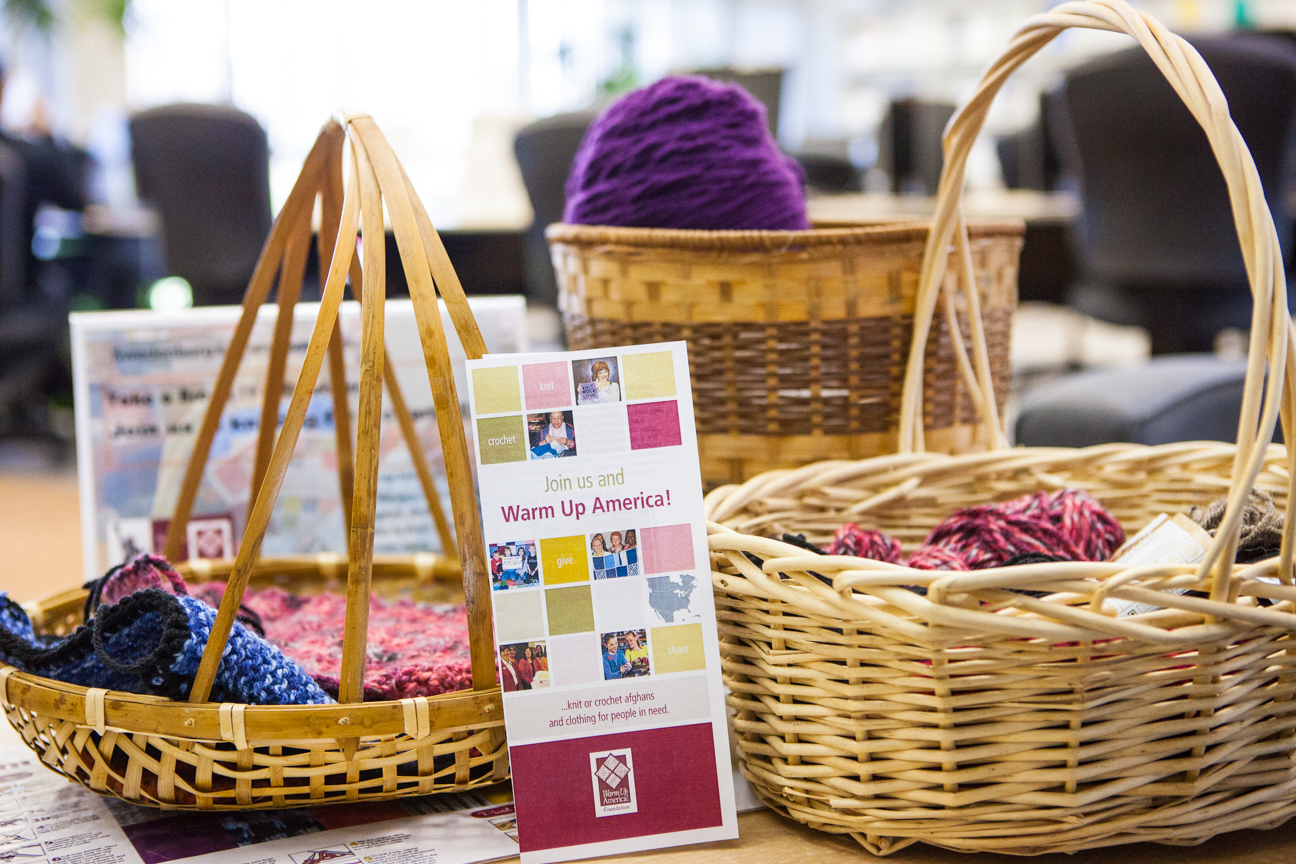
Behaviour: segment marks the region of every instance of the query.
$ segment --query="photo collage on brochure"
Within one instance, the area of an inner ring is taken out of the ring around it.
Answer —
[[[542,520],[515,506],[501,514],[513,533],[487,543],[488,563],[495,600],[502,682],[505,692],[529,691],[556,686],[704,669],[699,603],[704,575],[694,554],[691,526],[645,524],[651,506],[625,508],[623,498],[668,497],[672,491],[625,490],[624,466],[615,471],[588,477],[604,506],[582,518],[599,529],[565,536],[538,536],[529,526]],[[507,367],[474,370],[481,463],[544,462],[548,491],[580,491],[582,457],[634,453],[682,445],[672,354],[661,352],[526,364]],[[483,409],[520,406],[522,412],[482,417]]]

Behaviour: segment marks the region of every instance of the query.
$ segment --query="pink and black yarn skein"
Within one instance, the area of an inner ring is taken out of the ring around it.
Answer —
[[[951,515],[933,530],[922,546],[903,562],[899,541],[880,531],[862,528],[853,522],[840,527],[826,554],[847,555],[906,565],[914,569],[964,571],[1054,560],[1104,561],[1124,542],[1125,534],[1119,523],[1089,494],[1079,489],[1067,489],[1052,493],[1038,492],[1005,502],[963,509]],[[823,552],[802,539],[785,535],[784,541]]]

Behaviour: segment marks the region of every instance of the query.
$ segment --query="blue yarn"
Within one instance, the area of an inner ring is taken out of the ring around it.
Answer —
[[[100,608],[92,620],[66,637],[51,639],[38,636],[23,609],[0,591],[0,660],[26,672],[72,684],[182,699],[189,693],[217,611],[196,598],[172,595],[158,589],[147,589],[127,596],[117,603]],[[210,697],[212,701],[251,704],[326,704],[334,702],[295,661],[242,625],[235,622],[220,663]]]
[[[212,700],[260,704],[329,704],[335,701],[294,661],[286,656],[276,647],[236,622],[225,647],[213,686]],[[178,598],[188,617],[190,634],[170,670],[190,682],[196,673],[216,615],[214,608],[195,598],[184,596]],[[187,695],[189,683],[182,683],[180,692]]]

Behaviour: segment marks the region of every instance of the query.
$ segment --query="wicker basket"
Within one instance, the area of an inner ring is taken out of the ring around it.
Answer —
[[[744,773],[764,801],[783,814],[827,832],[849,833],[874,854],[885,854],[919,841],[956,850],[1027,854],[1063,852],[1141,841],[1192,845],[1224,831],[1277,826],[1296,812],[1296,606],[1292,559],[1296,521],[1288,511],[1280,556],[1251,566],[1232,566],[1243,506],[1250,488],[1264,488],[1290,509],[1296,472],[1286,449],[1269,445],[1280,409],[1289,442],[1296,431],[1290,327],[1278,242],[1257,173],[1210,71],[1188,44],[1120,0],[1063,4],[1027,22],[946,132],[946,168],[917,302],[932,307],[951,284],[941,279],[950,244],[963,231],[959,200],[964,162],[993,97],[1009,73],[1068,26],[1125,31],[1148,51],[1206,130],[1227,180],[1255,298],[1250,367],[1237,445],[1197,442],[1151,447],[1118,444],[1084,449],[1024,448],[979,454],[935,455],[921,452],[920,378],[909,369],[899,455],[773,472],[711,493],[706,500],[724,672]],[[1129,532],[1155,515],[1230,496],[1224,521],[1201,566],[1067,562],[963,572],[921,571],[850,556],[822,557],[765,537],[804,532],[821,543],[846,520],[897,534],[910,550],[953,509],[1066,486],[1085,487],[1107,506]],[[1118,619],[1108,598],[1145,602],[1161,610]],[[1039,599],[1010,589],[1054,591]],[[926,585],[926,597],[905,589]]]
[[[469,458],[435,292],[441,291],[469,358],[484,354],[483,340],[436,233],[382,133],[366,115],[350,115],[325,125],[270,234],[244,299],[243,311],[217,380],[185,476],[163,552],[174,561],[195,499],[208,454],[259,307],[279,274],[279,316],[270,352],[250,515],[234,562],[191,561],[179,568],[188,579],[226,579],[228,584],[187,703],[71,685],[6,669],[0,670],[0,696],[8,719],[50,768],[97,791],[140,804],[189,809],[283,808],[461,790],[509,777],[500,692],[496,683],[487,575]],[[448,553],[455,548],[407,408],[384,355],[383,326],[386,264],[383,241],[363,244],[363,274],[356,258],[356,234],[382,238],[384,203],[394,229],[426,356],[446,465],[462,562],[430,555],[374,560],[373,549],[379,434],[384,379]],[[306,594],[344,583],[347,605],[338,705],[255,706],[206,702],[238,606],[251,580],[281,584]],[[461,573],[471,640],[472,690],[431,697],[361,703],[370,589],[389,593],[425,589]],[[348,527],[348,555],[259,561],[260,547],[326,354],[330,360],[344,517]],[[303,279],[316,197],[321,199],[320,259],[325,276],[320,311],[280,434],[275,435],[294,309]],[[363,309],[361,377],[354,453],[337,315],[348,274]],[[35,625],[45,632],[65,632],[80,622],[84,591],[70,591],[29,606]],[[343,195],[343,157],[350,142],[350,177]]]
[[[560,300],[570,348],[579,349],[682,339],[688,342],[702,475],[707,487],[744,480],[763,471],[833,458],[858,458],[895,452],[901,385],[912,340],[919,269],[928,230],[927,222],[911,220],[884,224],[826,227],[803,232],[693,231],[553,224],[547,232],[560,287]],[[984,320],[984,349],[999,406],[1010,387],[1009,345],[1012,314],[1017,304],[1017,266],[1024,226],[1013,221],[975,223],[968,230],[978,289],[973,297]],[[972,335],[965,321],[955,332],[941,316],[926,350],[926,425],[933,445],[952,453],[990,446],[958,368],[952,331],[966,341]]]

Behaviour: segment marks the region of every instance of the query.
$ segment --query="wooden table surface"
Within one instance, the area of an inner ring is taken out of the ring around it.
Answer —
[[[76,476],[72,470],[53,473],[27,474],[0,473],[0,551],[0,590],[7,591],[12,599],[23,602],[83,583],[78,496]]]
[[[966,192],[963,203],[965,215],[971,218],[1004,219],[1021,219],[1033,225],[1072,222],[1080,213],[1080,201],[1075,195],[1061,192],[1048,193],[1030,190],[984,190]],[[935,197],[905,196],[876,193],[811,196],[808,203],[808,214],[813,221],[870,221],[905,218],[923,218],[931,215],[935,208]]]
[[[1072,855],[1055,854],[1032,858],[986,853],[957,853],[916,843],[883,859],[870,854],[848,836],[826,834],[793,822],[767,810],[742,813],[738,818],[740,836],[737,840],[602,858],[601,862],[640,862],[656,864],[796,864],[803,861],[813,864],[865,864],[869,862],[892,862],[896,864],[1022,864],[1033,861],[1043,864],[1292,864],[1296,859],[1296,820],[1271,831],[1244,831],[1220,836],[1196,847],[1182,847],[1146,843],[1077,853]]]
[[[81,583],[80,531],[75,474],[64,472],[38,475],[0,474],[0,587],[20,602]],[[601,859],[605,861],[650,861],[654,864],[789,864],[806,861],[816,864],[855,864],[877,860],[848,836],[827,835],[763,810],[739,814],[740,839]],[[1293,864],[1296,860],[1296,820],[1271,831],[1246,831],[1223,835],[1194,848],[1148,844],[1096,850],[1068,856],[1052,855],[1042,860],[1063,864],[1110,864],[1114,861],[1141,864]],[[919,844],[906,848],[885,859],[896,864],[1007,864],[1028,860],[1004,855],[954,853]],[[16,733],[5,723],[0,723],[0,746],[23,746]]]

